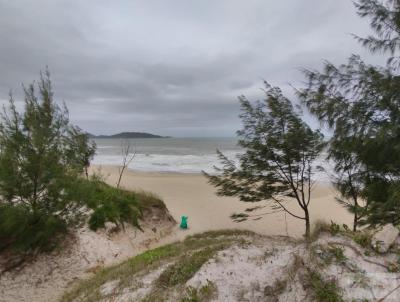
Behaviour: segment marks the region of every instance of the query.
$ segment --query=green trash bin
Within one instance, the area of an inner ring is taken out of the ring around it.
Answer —
[[[182,216],[181,219],[180,228],[182,229],[186,229],[188,228],[188,224],[187,223],[188,217],[186,216]]]

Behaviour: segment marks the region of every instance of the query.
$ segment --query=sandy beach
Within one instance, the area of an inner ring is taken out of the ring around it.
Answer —
[[[155,193],[163,199],[175,220],[179,222],[182,215],[189,216],[189,229],[185,231],[177,230],[175,235],[176,239],[181,239],[189,234],[218,229],[248,229],[264,235],[287,235],[297,237],[302,235],[304,231],[304,224],[303,220],[296,219],[287,214],[279,213],[262,216],[258,221],[257,217],[236,224],[229,216],[233,213],[240,212],[251,206],[260,205],[266,207],[258,211],[259,214],[271,212],[267,202],[253,203],[240,202],[237,198],[216,196],[214,187],[207,183],[207,179],[201,174],[146,172],[138,172],[131,170],[126,170],[121,183],[122,187],[129,190],[143,190]],[[335,193],[330,184],[320,183],[315,186],[310,207],[312,222],[322,219],[328,222],[332,220],[340,224],[344,223],[350,226],[352,222],[352,217],[346,210],[334,201]],[[100,172],[111,186],[116,184],[118,175],[118,167],[104,165],[92,167],[92,171]],[[287,205],[296,212],[298,206],[293,201]]]

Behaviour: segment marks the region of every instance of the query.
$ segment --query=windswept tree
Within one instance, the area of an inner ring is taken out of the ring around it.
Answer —
[[[11,247],[26,251],[51,248],[60,234],[64,232],[71,226],[77,226],[82,214],[81,209],[82,205],[73,198],[76,181],[80,177],[89,163],[85,160],[88,158],[87,149],[91,155],[96,147],[89,144],[86,139],[81,139],[83,135],[78,128],[72,126],[69,122],[67,109],[58,106],[53,99],[53,94],[49,75],[47,71],[40,79],[36,88],[33,84],[24,89],[25,95],[25,110],[19,113],[11,96],[9,108],[5,109],[0,119],[0,250]]]
[[[351,138],[350,141],[341,139],[335,140],[335,136],[330,139],[330,146],[328,150],[327,160],[334,160],[334,174],[330,175],[333,185],[340,195],[335,198],[337,202],[346,208],[349,212],[353,214],[353,231],[357,231],[357,228],[362,220],[366,216],[368,209],[368,205],[362,197],[361,194],[362,193],[363,181],[365,173],[356,156],[351,150],[352,144]]]
[[[359,0],[354,2],[358,15],[363,18],[370,18],[370,26],[374,33],[366,37],[362,37],[355,35],[355,38],[364,46],[374,53],[389,53],[388,62],[389,65],[398,65],[399,61],[397,55],[400,49],[400,2],[397,0]]]
[[[89,174],[88,170],[90,166],[90,163],[94,156],[96,152],[96,143],[92,140],[90,138],[88,133],[83,132],[80,128],[75,126],[71,126],[69,130],[68,129],[69,133],[67,137],[68,141],[67,145],[67,149],[69,153],[68,155],[72,160],[73,158],[77,161],[73,163],[79,168],[83,167],[86,179],[89,179]]]
[[[239,98],[242,112],[240,116],[243,123],[243,129],[238,132],[239,144],[245,151],[239,158],[240,165],[236,166],[234,162],[219,152],[219,156],[223,164],[223,168],[216,168],[216,175],[206,174],[210,183],[217,187],[219,195],[239,197],[241,201],[250,202],[269,201],[274,210],[284,211],[295,218],[305,221],[305,237],[310,237],[310,216],[309,205],[311,201],[311,194],[314,183],[312,178],[315,171],[314,162],[322,150],[324,145],[322,133],[312,130],[300,117],[293,107],[291,101],[284,96],[279,88],[273,87],[266,83],[266,100],[252,104],[243,96]],[[287,202],[296,202],[299,211],[295,211],[287,207]]]
[[[374,53],[388,54],[386,67],[373,66],[366,63],[357,55],[352,55],[346,64],[338,66],[326,62],[322,71],[304,70],[309,84],[298,92],[304,103],[315,116],[333,131],[328,150],[329,156],[335,163],[335,169],[339,175],[348,175],[338,182],[339,191],[352,203],[351,209],[355,215],[355,229],[357,224],[371,224],[400,223],[400,84],[398,55],[400,48],[400,10],[399,1],[360,0],[355,3],[359,16],[370,18],[370,23],[374,33],[366,38],[356,37],[362,44]],[[367,207],[360,207],[359,196],[365,203]],[[363,217],[357,217],[361,212]]]

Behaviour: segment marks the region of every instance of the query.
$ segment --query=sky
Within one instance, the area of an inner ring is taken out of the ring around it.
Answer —
[[[56,101],[67,105],[72,122],[88,132],[96,134],[110,134],[125,131],[140,131],[179,137],[233,136],[240,127],[238,96],[245,95],[251,100],[263,99],[263,80],[280,87],[288,96],[293,97],[293,87],[302,87],[304,78],[299,68],[320,69],[325,59],[337,64],[344,63],[351,54],[359,54],[369,62],[379,62],[355,41],[351,34],[364,36],[370,33],[368,22],[358,17],[351,1],[347,0],[173,0],[113,0],[40,0],[34,1],[0,0],[0,104],[6,104],[10,90],[14,94],[19,108],[23,108],[22,83],[29,84],[38,79],[40,71],[49,67]],[[315,126],[317,122],[305,113],[305,119]]]

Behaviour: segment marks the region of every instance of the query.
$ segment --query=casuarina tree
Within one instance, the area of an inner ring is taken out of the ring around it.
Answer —
[[[52,248],[57,238],[71,226],[77,226],[82,216],[81,204],[73,199],[74,184],[88,165],[87,157],[94,152],[94,146],[89,144],[88,140],[83,138],[84,134],[80,130],[69,123],[67,110],[58,106],[54,101],[51,84],[48,71],[41,76],[36,88],[34,84],[24,88],[25,102],[25,107],[22,113],[17,110],[13,97],[10,97],[9,108],[4,110],[0,123],[0,249],[13,248],[28,251]]]
[[[216,168],[216,173],[212,175],[205,173],[210,183],[217,187],[219,195],[239,197],[241,201],[250,202],[269,201],[274,211],[283,211],[295,218],[304,220],[306,237],[310,237],[310,213],[309,206],[314,183],[313,176],[315,170],[314,163],[324,146],[322,134],[317,130],[313,130],[302,120],[289,99],[284,96],[279,88],[270,86],[266,83],[266,99],[253,104],[243,96],[239,98],[241,106],[241,112],[240,117],[243,123],[243,129],[238,132],[240,146],[244,148],[244,153],[239,156],[239,166],[220,152],[218,153],[222,163],[223,168]],[[288,202],[294,202],[298,207],[296,211],[293,207],[288,207]],[[238,214],[235,218],[242,217],[246,218],[248,214]]]
[[[358,55],[352,55],[348,62],[339,66],[326,62],[323,71],[304,70],[309,84],[298,92],[304,103],[317,118],[331,129],[333,134],[329,144],[328,154],[335,164],[335,169],[339,176],[336,183],[349,208],[354,214],[354,229],[360,224],[371,224],[400,223],[400,83],[398,54],[400,49],[400,10],[399,1],[360,0],[354,3],[359,15],[370,19],[370,24],[374,33],[366,38],[355,36],[369,50],[382,56],[388,53],[386,66],[380,67],[367,64]],[[365,203],[362,207],[359,200]]]

